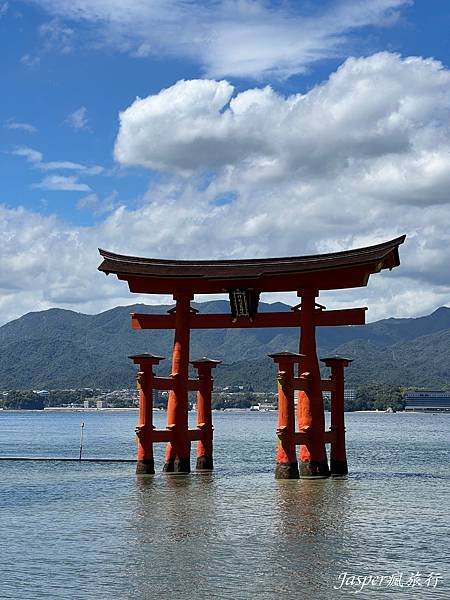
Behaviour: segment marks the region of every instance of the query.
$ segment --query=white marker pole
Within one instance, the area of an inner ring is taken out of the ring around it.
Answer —
[[[82,460],[82,456],[83,438],[84,427],[85,423],[83,422],[81,422],[81,426],[80,441],[79,460],[80,461]]]

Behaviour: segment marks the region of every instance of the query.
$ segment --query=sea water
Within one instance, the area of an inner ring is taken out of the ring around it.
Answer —
[[[202,599],[317,600],[344,597],[450,599],[449,544],[449,439],[450,415],[426,414],[346,413],[349,476],[345,479],[278,481],[274,479],[276,413],[215,412],[214,474],[168,475],[161,473],[164,445],[155,445],[156,476],[137,478],[131,463],[24,462],[0,461],[0,524],[1,558],[0,598],[25,600],[46,599],[136,599],[185,600]],[[58,412],[1,412],[0,417],[0,455],[78,457],[81,425],[84,421],[83,458],[135,458],[134,432],[136,411]],[[165,427],[165,413],[154,412],[155,425]]]

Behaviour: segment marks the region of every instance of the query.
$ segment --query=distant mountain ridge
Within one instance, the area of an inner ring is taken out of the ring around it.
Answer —
[[[127,358],[129,354],[147,351],[167,356],[161,367],[161,372],[169,373],[173,331],[160,330],[152,331],[132,331],[130,325],[129,312],[164,313],[171,307],[166,305],[152,306],[138,304],[109,310],[96,315],[87,315],[57,308],[27,314],[0,327],[0,389],[100,387],[115,389],[133,386],[135,369]],[[424,387],[440,387],[450,385],[450,308],[441,307],[428,316],[402,319],[389,318],[361,326],[318,328],[317,338],[319,354],[334,352],[351,356],[355,360],[347,372],[348,385],[375,382]],[[207,355],[223,361],[216,374],[216,384],[250,383],[257,389],[275,389],[275,373],[267,354],[282,350],[298,350],[298,330],[294,328],[267,329],[197,330],[191,333],[191,358]],[[229,302],[220,300],[193,305],[204,313],[229,312]],[[289,311],[290,307],[281,303],[270,304],[260,303],[260,311]]]

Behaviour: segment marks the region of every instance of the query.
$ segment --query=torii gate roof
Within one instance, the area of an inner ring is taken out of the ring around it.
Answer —
[[[339,289],[365,286],[371,274],[386,269],[392,269],[400,264],[398,246],[404,242],[406,236],[403,236],[372,246],[325,254],[290,257],[226,260],[177,260],[136,257],[116,254],[99,248],[103,260],[98,269],[106,274],[113,273],[120,279],[127,281],[131,292],[161,294],[170,294],[180,291],[205,294],[212,293],[221,293],[238,288],[251,288],[258,292],[285,291],[296,291],[307,288],[320,289]]]

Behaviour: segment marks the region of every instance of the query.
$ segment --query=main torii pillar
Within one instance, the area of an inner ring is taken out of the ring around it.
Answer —
[[[315,319],[317,290],[302,290],[297,293],[301,298],[300,310],[302,314],[302,323],[299,348],[299,352],[304,355],[300,365],[300,370],[309,374],[309,385],[307,390],[299,390],[297,406],[299,430],[308,434],[308,442],[300,446],[299,461],[299,472],[301,477],[328,477],[330,473],[328,465],[324,436],[325,427],[324,408],[321,384],[321,378],[316,345],[316,332]]]
[[[172,361],[172,377],[174,381],[174,386],[169,393],[167,412],[167,428],[173,432],[174,436],[173,441],[168,443],[165,457],[164,472],[190,473],[190,441],[188,435],[188,393],[190,328],[189,324],[191,307],[190,303],[193,294],[180,292],[174,294],[175,306],[175,328]]]

